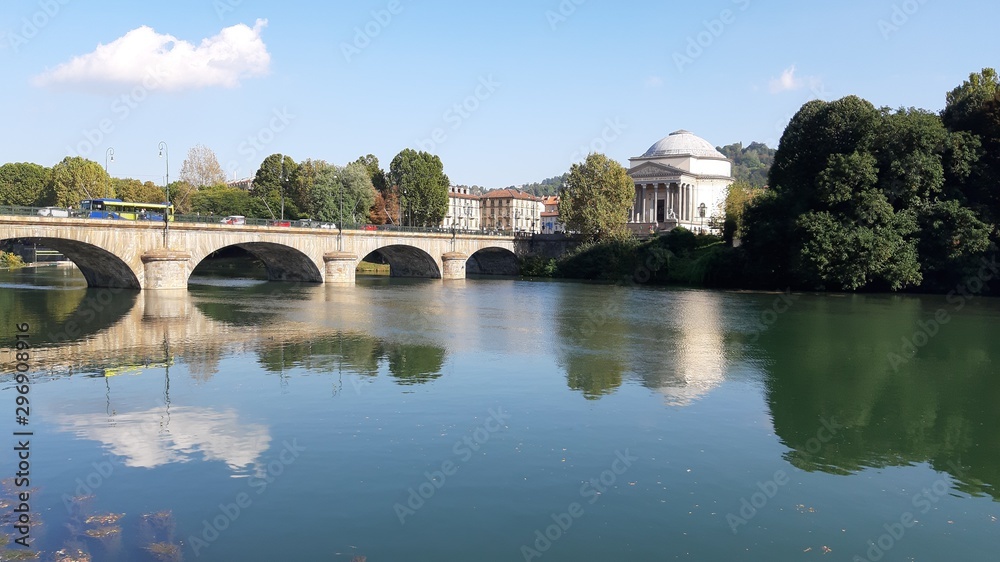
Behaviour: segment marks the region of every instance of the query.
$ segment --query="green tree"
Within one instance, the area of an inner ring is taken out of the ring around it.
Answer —
[[[181,180],[196,187],[220,185],[226,183],[226,176],[213,151],[200,143],[190,149],[187,156],[182,165],[180,176]]]
[[[331,167],[328,163],[322,160],[307,159],[298,164],[290,180],[289,192],[285,196],[290,196],[296,206],[305,217],[318,218],[317,202],[313,200],[314,188],[318,175],[321,170]]]
[[[79,157],[67,157],[54,166],[43,199],[53,206],[76,206],[84,199],[103,197],[110,184],[110,179],[102,166],[95,162]]]
[[[753,199],[763,191],[763,189],[755,186],[745,180],[738,180],[728,187],[724,204],[724,212],[727,221],[732,221],[734,231],[733,234],[737,236],[743,236],[743,217],[745,209]]]
[[[950,145],[956,149],[949,154],[957,157],[949,161],[950,180],[966,203],[988,222],[995,223],[1000,220],[1000,78],[994,69],[986,68],[980,73],[971,74],[970,78],[947,95],[947,104],[942,113],[942,120],[949,130],[962,136],[952,138]],[[971,158],[969,152],[975,153]]]
[[[425,152],[418,152],[411,149],[404,149],[391,161],[389,178],[393,185],[397,186],[402,197],[401,203],[406,223],[411,225],[434,226],[440,225],[448,209],[448,193],[450,182],[448,176],[444,174],[443,165],[439,157]]]
[[[733,176],[736,181],[745,183],[753,187],[759,188],[766,185],[770,169],[773,163],[776,150],[768,147],[764,143],[754,142],[744,148],[741,142],[717,148],[718,150],[733,162]]]
[[[953,130],[967,130],[976,132],[980,122],[983,106],[989,101],[994,99],[1000,91],[1000,78],[994,68],[985,68],[979,73],[971,73],[969,79],[946,95],[946,106],[941,115],[946,126]]]
[[[783,135],[770,176],[770,195],[757,198],[744,215],[746,253],[770,278],[772,286],[792,281],[807,288],[834,290],[883,289],[897,290],[918,285],[923,279],[917,246],[917,210],[944,191],[944,158],[948,137],[936,116],[916,110],[878,111],[869,103],[853,96],[832,102],[815,101],[805,104],[792,120]]]
[[[375,189],[380,193],[384,194],[389,186],[388,178],[385,172],[381,169],[378,158],[371,154],[358,158],[354,163],[362,165],[366,170]]]
[[[44,200],[46,188],[51,170],[46,167],[32,163],[11,163],[0,166],[0,205],[41,206],[45,206],[51,204]]]
[[[376,193],[367,170],[364,165],[356,162],[342,168],[326,165],[318,169],[316,179],[312,189],[311,199],[315,216],[319,220],[331,222],[341,225],[365,223],[376,197]]]
[[[270,215],[261,198],[255,197],[247,191],[238,188],[225,186],[216,186],[200,189],[191,198],[191,211],[200,214],[220,216],[239,215],[255,218],[264,218]]]
[[[568,230],[580,232],[586,241],[597,241],[628,238],[630,234],[627,226],[628,214],[635,197],[634,183],[623,166],[602,154],[593,153],[582,163],[574,164],[571,168],[566,183],[560,194],[560,220],[566,224]]]
[[[129,179],[111,178],[112,188],[112,196],[123,200],[132,202],[155,203],[163,203],[165,199],[165,194],[163,188],[150,181],[142,182],[140,180],[128,178]]]
[[[284,217],[297,218],[299,213],[292,195],[294,195],[292,178],[296,175],[298,165],[289,155],[273,154],[264,159],[256,173],[252,188],[250,192],[252,196],[259,198],[264,203],[269,215],[276,219],[281,214],[282,202],[284,203]]]

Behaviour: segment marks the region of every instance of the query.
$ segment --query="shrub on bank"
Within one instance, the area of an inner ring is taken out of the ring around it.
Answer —
[[[24,267],[25,265],[21,257],[15,254],[2,251],[0,251],[0,268],[13,269]]]
[[[630,238],[622,240],[615,240],[583,244],[568,253],[558,261],[557,275],[561,277],[576,279],[616,281],[633,275],[639,260],[638,252],[639,244],[635,239]]]

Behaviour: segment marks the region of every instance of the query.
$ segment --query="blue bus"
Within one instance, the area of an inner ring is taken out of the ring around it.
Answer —
[[[174,207],[165,203],[142,203],[126,202],[119,199],[90,199],[82,201],[80,205],[80,216],[86,218],[134,220],[145,220],[163,222],[165,213],[170,221],[174,221]]]

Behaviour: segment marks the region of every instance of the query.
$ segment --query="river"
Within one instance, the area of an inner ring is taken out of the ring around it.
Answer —
[[[87,288],[76,269],[51,267],[0,272],[4,423],[4,533],[16,540],[17,493],[29,493],[31,545],[50,561],[58,552],[87,554],[95,561],[156,560],[267,561],[287,560],[400,561],[921,560],[995,560],[1000,542],[1000,350],[994,328],[1000,321],[1000,300],[975,297],[742,293],[499,279],[449,282],[370,277],[349,288],[204,278],[185,292],[141,293]],[[15,347],[20,326],[30,344],[30,420],[15,424]],[[30,435],[30,485],[16,486],[18,431]]]

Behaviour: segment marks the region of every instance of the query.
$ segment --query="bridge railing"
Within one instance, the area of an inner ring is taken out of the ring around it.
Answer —
[[[435,233],[440,234],[508,237],[530,237],[532,233],[518,232],[506,230],[485,229],[481,230],[446,227],[427,227],[386,224],[379,225],[358,223],[340,225],[343,231],[367,231],[405,233]],[[0,216],[33,216],[41,219],[50,218],[82,218],[79,209],[49,206],[43,207],[0,205]],[[335,223],[312,220],[280,220],[256,218],[244,218],[242,224],[252,226],[260,226],[280,228],[305,228],[337,231],[341,230]],[[227,215],[174,214],[174,223],[203,224],[226,224]]]

